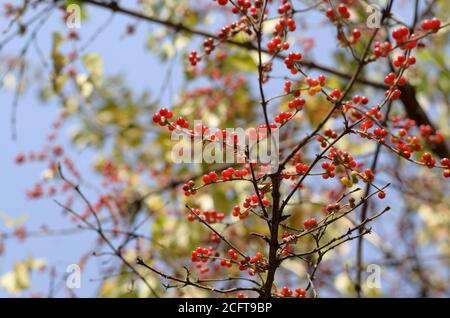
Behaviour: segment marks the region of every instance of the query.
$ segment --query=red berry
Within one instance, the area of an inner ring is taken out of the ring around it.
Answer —
[[[205,184],[209,184],[211,181],[211,179],[209,175],[203,175],[202,179]]]
[[[304,227],[306,230],[310,230],[311,229],[317,227],[317,222],[315,218],[310,218],[312,219],[309,219],[305,221],[304,222]]]
[[[354,30],[353,28],[352,35],[355,39],[358,39],[361,35],[361,33],[359,29],[355,28]]]
[[[161,117],[162,117],[159,113],[155,113],[153,116],[152,120],[154,121],[152,122],[159,123],[161,121]]]

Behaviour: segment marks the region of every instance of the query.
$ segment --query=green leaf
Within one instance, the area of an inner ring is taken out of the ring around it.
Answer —
[[[227,62],[229,63],[235,68],[239,71],[248,72],[253,72],[257,71],[257,65],[251,55],[243,52],[239,52],[239,53],[227,57]]]
[[[104,63],[102,59],[99,54],[93,52],[87,54],[82,57],[82,62],[85,67],[89,72],[93,83],[96,84],[100,84],[103,73],[104,65]]]

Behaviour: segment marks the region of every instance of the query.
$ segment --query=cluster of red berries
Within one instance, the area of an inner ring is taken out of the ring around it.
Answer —
[[[407,68],[411,65],[413,65],[416,63],[416,59],[414,56],[410,56],[407,58],[404,54],[397,56],[395,60],[393,61],[393,65],[396,67],[400,67]]]
[[[237,264],[240,271],[244,271],[247,270],[249,275],[251,276],[255,275],[256,271],[261,271],[262,269],[258,267],[252,268],[250,264],[256,264],[261,258],[262,260],[262,254],[258,252],[256,256],[254,258],[246,257],[238,262],[239,256],[239,254],[233,249],[228,249],[227,254],[228,258],[221,258],[220,261],[220,265],[223,267],[230,268],[234,265],[232,264]],[[219,256],[220,255],[216,252],[215,256]],[[200,258],[195,258],[198,259]],[[251,261],[253,260],[254,262]]]
[[[438,144],[443,143],[445,139],[441,132],[437,131],[433,135],[433,128],[429,125],[420,125],[419,129],[421,137],[426,141],[431,143]]]
[[[238,253],[234,250],[233,249],[229,249],[227,252],[228,255],[231,259],[236,260],[240,257],[239,256]]]
[[[159,112],[154,114],[152,118],[152,119],[155,124],[159,124],[161,126],[166,126],[166,124],[169,131],[173,131],[176,129],[181,129],[179,128],[187,129],[189,128],[189,124],[187,120],[183,117],[179,116],[174,122],[170,122],[167,120],[173,117],[173,113],[169,110],[165,108],[161,108]],[[192,130],[190,133],[193,134]]]
[[[309,166],[307,164],[301,163],[299,163],[295,165],[295,167],[297,174],[301,175],[305,174],[309,170]]]
[[[433,131],[433,128],[429,125],[422,125],[419,127],[420,135],[425,138],[426,138],[431,135],[432,135]],[[409,121],[405,121],[404,125],[404,129],[408,129],[408,128],[416,125],[415,121],[411,120]]]
[[[169,119],[173,117],[173,113],[169,110],[165,108],[161,108],[158,113],[155,113],[152,118],[153,122],[158,124],[162,126],[165,126],[167,123],[167,119]]]
[[[286,14],[291,12],[292,8],[291,4],[289,0],[283,0],[283,4],[279,6],[277,10],[279,14]]]
[[[193,209],[191,210],[193,211],[188,214],[188,220],[192,222],[193,221],[198,217],[194,216],[196,215],[201,219],[207,223],[212,224],[220,222],[225,218],[225,214],[223,213],[218,213],[214,210],[206,210],[202,212],[198,209]]]
[[[218,180],[218,176],[216,172],[214,171],[209,172],[209,173],[202,176],[202,181],[206,184],[207,184],[219,181]]]
[[[325,171],[322,175],[323,179],[334,178],[335,176],[335,165],[328,162],[323,162],[321,165],[322,169],[326,170]]]
[[[295,289],[296,297],[301,298],[306,298],[306,290],[299,288],[297,288]]]
[[[304,98],[294,98],[294,99],[288,102],[288,108],[293,109],[295,109],[299,111],[303,109],[303,105],[304,106],[306,102]]]
[[[235,217],[239,217],[241,213],[241,209],[239,205],[235,205],[237,206],[234,206],[232,214]]]
[[[286,286],[284,286],[279,293],[279,296],[282,297],[293,297],[294,293],[293,291]],[[300,288],[296,288],[295,291],[295,297],[300,298],[306,298],[306,290]]]
[[[237,263],[239,271],[247,271],[250,276],[254,276],[256,272],[260,272],[263,271],[262,267],[257,265],[263,258],[262,254],[259,252],[257,252],[255,257],[251,258],[250,257],[246,257],[238,262],[239,256],[237,252],[230,248],[227,253],[229,259],[222,258],[220,261],[220,265],[224,267],[231,268],[233,263]]]
[[[219,256],[219,255],[218,251],[214,252],[214,248],[212,247],[207,248],[197,247],[191,254],[191,260],[196,263],[195,267],[199,269],[201,274],[205,274],[205,273],[209,272],[209,267],[204,264],[207,263],[209,259],[213,260]]]
[[[306,220],[305,220],[303,224],[304,227],[307,231],[316,227],[317,227],[317,223],[318,224],[316,219],[315,218],[311,218]]]
[[[192,66],[196,66],[199,61],[201,61],[201,57],[199,56],[197,51],[196,50],[192,50],[189,55],[189,61]]]
[[[401,93],[400,89],[399,89],[395,87],[394,88],[386,90],[385,95],[386,97],[390,96],[388,97],[392,100],[396,100],[400,97]],[[400,81],[399,82],[400,84]]]
[[[290,52],[286,58],[285,57],[284,62],[286,66],[291,72],[292,74],[296,74],[298,71],[295,67],[295,62],[297,62],[301,60],[302,58],[302,54],[299,52]]]
[[[437,32],[441,25],[441,20],[435,17],[433,19],[429,20],[428,19],[424,20],[421,24],[422,29],[425,30],[431,30],[435,32]]]
[[[292,82],[288,80],[286,80],[284,84],[284,92],[287,94],[291,93]]]
[[[321,144],[319,145],[323,148],[326,148],[328,144],[328,143],[324,136],[320,135],[319,134],[316,138],[316,140]]]
[[[280,293],[279,293],[281,297],[292,297],[293,295],[293,291],[288,288],[289,287],[284,286],[281,290]]]
[[[328,95],[331,95],[329,96],[337,100],[340,98],[341,98],[342,94],[341,90],[340,90],[337,88],[333,89],[333,91]]]
[[[385,141],[385,137],[388,135],[388,131],[386,129],[378,127],[376,127],[373,131],[373,136],[381,142],[383,142]]]
[[[411,49],[416,47],[417,45],[417,41],[415,40],[416,36],[415,34],[410,34],[409,30],[407,27],[403,26],[393,30],[392,33],[393,38],[396,40],[396,44],[401,46],[399,47],[402,49]]]
[[[397,142],[396,144],[396,148],[399,154],[406,158],[410,158],[412,153],[418,151],[420,151],[422,148],[420,144],[420,140],[415,136],[407,136],[404,141],[407,143],[405,143],[401,140],[391,139],[391,141]]]
[[[239,170],[232,167],[230,167],[222,171],[221,175],[221,179],[224,181],[229,180],[234,176],[238,178],[244,177],[245,176],[249,173],[250,167],[248,166],[243,169]]]
[[[341,164],[349,168],[350,169],[357,167],[357,163],[354,159],[348,152],[337,149],[333,147],[333,148],[330,149],[328,156],[333,162],[334,165],[336,166]]]
[[[250,208],[255,208],[260,204],[259,201],[258,195],[254,195],[250,197],[248,197],[244,200],[243,207],[247,209]],[[264,206],[268,206],[270,204],[268,200],[264,198],[264,193],[259,192],[259,196],[261,199],[262,203]]]
[[[394,82],[396,78],[396,74],[392,72],[387,75],[386,75],[384,79],[384,83],[388,85],[392,85]]]
[[[205,54],[209,55],[214,49],[215,47],[214,43],[214,39],[210,37],[206,39],[205,39],[203,43],[204,49]]]
[[[196,191],[198,190],[194,189],[195,183],[193,180],[190,180],[184,184],[182,188],[185,196],[195,195],[198,192]]]
[[[263,260],[263,254],[261,252],[257,252],[254,257],[250,258],[249,262],[252,264],[256,264],[262,260]]]
[[[222,27],[218,35],[219,38],[221,42],[225,41],[228,38],[232,37],[236,35],[240,32],[243,31],[247,33],[250,36],[252,32],[250,28],[246,26],[247,22],[246,17],[242,17],[242,18],[227,25]]]
[[[317,79],[309,77],[306,78],[306,82],[308,83],[309,87],[308,91],[307,91],[310,96],[314,96],[317,93],[321,91],[323,86],[325,86],[326,77],[325,76],[321,74],[322,75],[319,75]]]
[[[178,117],[174,123],[173,121],[169,127],[169,130],[173,129],[175,125],[185,129],[189,128],[189,124],[187,120],[184,118],[180,116],[181,117]]]
[[[329,213],[337,212],[339,211],[341,207],[339,203],[332,203],[334,204],[330,204],[325,207],[325,210]]]
[[[283,42],[280,36],[279,37],[278,35],[269,40],[269,41],[267,44],[267,48],[270,53],[274,53],[277,51],[281,51],[281,50],[289,48],[289,44],[287,42]]]
[[[374,173],[373,172],[370,168],[366,168],[364,171],[363,180],[364,182],[368,183],[373,181],[375,177]]]
[[[292,113],[290,112],[281,112],[273,118],[276,124],[277,123],[283,124],[287,122],[292,116]]]
[[[215,223],[220,222],[225,218],[225,214],[223,213],[219,213],[214,210],[205,210],[207,211],[203,211],[203,213],[200,217],[206,222],[210,224],[214,224]]]
[[[224,259],[224,258],[220,260],[220,265],[224,267],[231,268],[233,266],[233,262],[230,260]]]
[[[331,128],[327,128],[326,130],[325,128],[324,134],[326,137],[334,139],[337,138],[337,133],[333,130]]]
[[[27,191],[26,194],[28,198],[33,199],[37,199],[43,196],[44,195],[44,191],[42,185],[38,183],[37,184],[36,183],[32,189]]]
[[[373,127],[375,119],[380,120],[382,117],[383,116],[380,110],[375,106],[372,106],[365,114],[366,118],[360,125],[361,129],[364,131],[366,131],[372,127]]]
[[[258,195],[252,195],[254,196],[247,197],[242,205],[245,210],[242,213],[241,208],[239,205],[234,206],[232,213],[233,216],[242,219],[246,218],[250,213],[250,210],[253,209],[257,208],[260,204],[259,200]],[[268,206],[270,203],[265,197],[263,193],[259,192],[259,195],[264,206]]]
[[[366,105],[368,102],[369,101],[367,97],[365,96],[354,95],[352,99],[353,103],[357,104],[362,103],[360,104]]]
[[[241,271],[245,271],[247,268],[247,271],[250,276],[254,276],[256,272],[255,270],[256,269],[259,272],[263,271],[262,270],[261,268],[255,266],[255,268],[254,270],[249,263],[250,259],[251,258],[247,257],[245,259],[240,261],[238,264],[238,269]]]
[[[326,11],[326,15],[332,22],[336,21],[339,17],[343,19],[349,19],[350,17],[350,13],[346,5],[342,3],[340,3],[337,8],[338,14],[337,14],[333,8],[328,8]]]
[[[312,87],[314,87],[320,85],[321,87],[325,86],[326,77],[322,74],[321,74],[316,78],[318,79],[310,78],[312,77],[307,77],[306,82]]]
[[[232,12],[235,14],[236,14],[240,13],[238,12],[247,13],[251,6],[251,2],[248,0],[238,0],[234,3],[237,4],[232,8]],[[255,3],[255,8],[256,6],[256,4],[257,0]]]
[[[377,42],[374,43],[374,48],[373,53],[375,56],[376,57],[387,57],[389,53],[392,49],[392,44],[388,42],[381,43],[377,41]]]
[[[399,44],[408,40],[409,33],[409,29],[407,27],[403,26],[397,28],[392,31],[392,37],[396,40],[397,44]]]
[[[443,175],[446,178],[450,178],[450,159],[448,158],[443,158],[441,161],[441,165],[447,168],[447,169],[444,170]]]
[[[420,162],[426,165],[427,167],[432,168],[434,167],[436,163],[436,159],[434,159],[430,153],[426,152],[421,156]]]
[[[281,35],[284,31],[288,30],[288,31],[292,32],[296,30],[296,24],[294,20],[295,19],[289,18],[284,18],[284,17],[280,19],[274,27],[273,34],[274,35]]]
[[[191,254],[191,260],[194,262],[201,262],[206,263],[211,255],[212,251],[212,248],[207,248],[197,247]]]

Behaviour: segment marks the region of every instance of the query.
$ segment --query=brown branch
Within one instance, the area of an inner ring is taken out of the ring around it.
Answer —
[[[74,184],[65,177],[59,163],[58,168],[59,174],[62,180],[71,186],[74,191],[80,196],[83,201],[87,206],[90,212],[94,215],[95,221],[95,225],[88,221],[84,218],[78,213],[72,209],[56,201],[54,202],[65,210],[75,216],[91,229],[96,232],[99,236],[110,248],[113,252],[113,255],[117,256],[123,263],[126,266],[137,276],[142,280],[147,287],[155,297],[159,298],[159,296],[153,288],[143,276],[125,259],[120,251],[113,244],[107,237],[104,232],[99,218],[95,210],[90,202],[80,189],[79,186]]]
[[[278,236],[279,226],[281,219],[282,209],[280,209],[280,174],[276,174],[271,176],[272,186],[272,197],[273,201],[271,222],[269,224],[270,235],[269,252],[269,266],[266,281],[262,289],[262,293],[260,295],[261,298],[267,298],[271,297],[271,292],[273,284],[275,277],[275,273],[280,263],[278,256],[278,251],[279,247]]]
[[[187,274],[186,279],[182,279],[171,275],[166,274],[157,269],[146,264],[141,258],[137,258],[136,263],[148,269],[154,273],[168,280],[183,284],[176,287],[182,288],[188,286],[193,286],[201,289],[224,294],[240,291],[250,291],[259,292],[259,289],[252,287],[238,287],[226,289],[220,289],[198,283],[190,280],[189,275],[189,271],[186,270]]]

